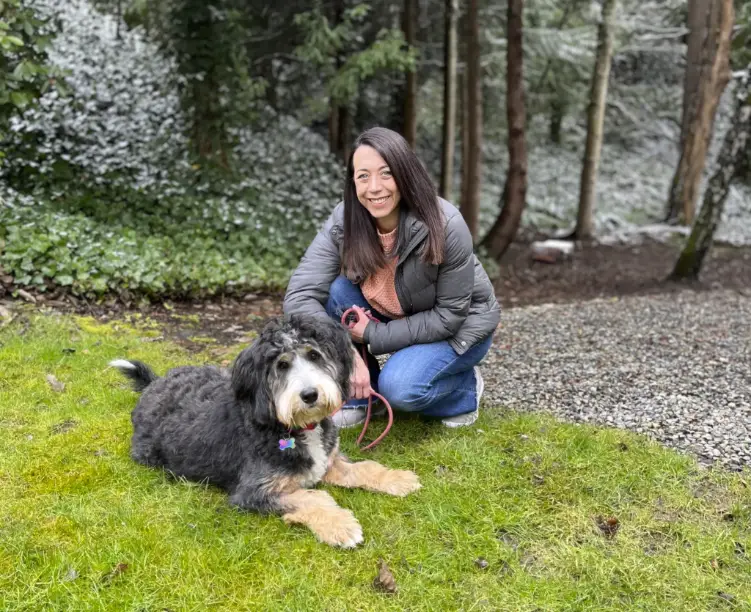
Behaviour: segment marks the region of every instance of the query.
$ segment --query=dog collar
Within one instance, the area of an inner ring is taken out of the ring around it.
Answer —
[[[312,423],[303,428],[295,429],[288,429],[288,437],[279,439],[279,450],[283,451],[289,449],[296,449],[296,438],[291,434],[298,434],[304,431],[310,431],[314,429],[319,424],[315,423]]]

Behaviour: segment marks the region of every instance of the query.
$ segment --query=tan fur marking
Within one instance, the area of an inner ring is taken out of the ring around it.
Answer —
[[[403,497],[421,488],[418,477],[414,472],[403,470],[395,470],[389,469],[374,461],[369,460],[353,463],[346,460],[342,455],[337,453],[323,479],[324,482],[340,486],[352,488],[359,488]]]
[[[259,484],[259,487],[271,494],[279,495],[287,493],[291,493],[299,489],[299,486],[295,479],[287,476],[274,476],[276,477],[271,477]]]
[[[283,505],[290,509],[282,517],[287,524],[293,523],[306,525],[320,541],[331,545],[346,548],[352,548],[363,541],[362,528],[351,511],[339,507],[329,493],[319,490],[302,489],[282,496],[281,500]]]

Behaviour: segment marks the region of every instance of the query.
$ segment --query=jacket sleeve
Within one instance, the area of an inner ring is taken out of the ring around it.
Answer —
[[[283,310],[285,314],[307,314],[315,316],[327,317],[325,306],[328,298],[331,285],[340,272],[341,266],[339,249],[332,239],[331,231],[334,224],[335,210],[318,233],[306,251],[299,265],[290,278],[283,303]]]
[[[414,344],[423,344],[445,340],[454,336],[459,330],[469,311],[474,284],[474,261],[473,242],[468,228],[461,215],[455,215],[447,223],[443,262],[439,267],[436,285],[436,302],[432,309],[416,313],[412,315],[385,323],[371,322],[367,327],[364,339],[370,346],[370,351],[375,355],[393,352]]]

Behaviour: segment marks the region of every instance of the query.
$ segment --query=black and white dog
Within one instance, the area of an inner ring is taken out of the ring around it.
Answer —
[[[322,543],[350,548],[363,541],[362,528],[350,510],[341,509],[326,491],[309,489],[321,481],[346,487],[358,487],[404,497],[422,486],[414,472],[388,469],[373,461],[349,462],[339,451],[337,430],[330,417],[348,397],[350,376],[353,365],[353,349],[347,330],[332,320],[294,316],[269,322],[254,343],[240,353],[229,371],[210,366],[171,369],[164,378],[157,377],[147,365],[137,361],[117,360],[110,362],[131,380],[136,391],[143,393],[133,413],[132,458],[145,465],[164,468],[178,477],[215,484],[229,492],[230,503],[247,510],[280,515],[286,522],[306,524]]]

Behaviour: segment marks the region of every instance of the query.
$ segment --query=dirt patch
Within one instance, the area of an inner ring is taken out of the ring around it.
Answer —
[[[494,281],[497,296],[505,308],[553,302],[560,303],[586,300],[601,297],[670,293],[688,288],[698,291],[717,289],[734,289],[745,292],[751,290],[751,248],[714,247],[706,260],[700,282],[689,285],[665,282],[680,251],[680,246],[649,241],[637,246],[617,246],[593,245],[579,247],[570,259],[553,264],[532,261],[528,244],[516,243],[508,250],[501,263],[499,275]],[[49,295],[35,293],[33,297],[39,306],[48,306],[57,311],[89,315],[101,321],[149,317],[163,329],[163,336],[179,343],[191,350],[205,349],[208,342],[228,345],[251,341],[269,317],[281,314],[282,294],[249,294],[242,298],[226,297],[200,301],[177,301],[124,303],[114,298],[101,302],[92,302],[71,296],[61,296],[51,299]],[[4,304],[13,308],[11,300]]]
[[[528,244],[514,244],[505,255],[500,267],[500,275],[494,282],[497,296],[504,306],[510,307],[553,302],[558,303],[586,300],[601,297],[671,293],[689,288],[699,291],[723,289],[751,290],[751,248],[717,247],[712,249],[704,264],[700,281],[690,285],[665,281],[680,254],[680,246],[651,241],[635,246],[620,245],[614,246],[600,245],[580,246],[570,259],[554,264],[532,261]]]

